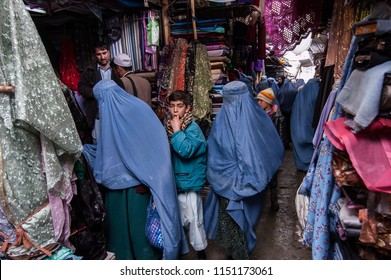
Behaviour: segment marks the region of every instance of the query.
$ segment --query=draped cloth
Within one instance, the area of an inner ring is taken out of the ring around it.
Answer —
[[[210,121],[210,117],[212,110],[209,94],[209,90],[213,87],[213,83],[210,63],[208,57],[208,53],[205,45],[196,40],[192,41],[188,44],[184,38],[179,38],[170,42],[169,49],[165,48],[167,53],[165,64],[161,69],[163,73],[160,83],[160,88],[158,98],[164,106],[168,106],[167,96],[176,90],[188,90],[193,96],[192,112],[196,120],[203,120]]]
[[[255,199],[265,188],[282,163],[284,151],[283,145],[271,119],[256,102],[244,82],[233,81],[223,87],[223,105],[217,115],[208,138],[208,152],[207,177],[211,187],[205,203],[205,228],[210,239],[216,239],[218,220],[218,196],[228,198],[229,202],[226,211],[240,227],[246,237],[248,252],[252,251],[257,243],[254,228],[259,218],[262,205],[261,201]]]
[[[332,172],[332,158],[335,148],[327,137],[323,133],[323,138],[315,149],[315,153],[312,160],[306,175],[300,187],[299,192],[303,194],[309,193],[309,206],[307,218],[307,222],[305,226],[303,237],[303,243],[311,246],[312,250],[312,258],[316,260],[323,259],[333,259],[333,243],[330,237],[331,232],[337,230],[331,226],[331,210],[334,209],[337,202],[341,195],[341,188],[335,182]],[[353,70],[353,57],[357,47],[357,38],[353,36],[353,40],[346,60],[339,87],[336,94],[338,94]],[[336,102],[335,106],[331,119],[334,120],[342,117],[343,113],[342,107]]]
[[[312,125],[316,102],[319,89],[319,79],[310,79],[304,86],[303,88],[297,95],[293,105],[291,117],[291,135],[293,147],[295,165],[297,169],[303,170],[307,171],[314,151],[314,149],[312,142],[315,130]]]
[[[335,0],[333,10],[332,21],[330,27],[330,32],[326,57],[325,63],[325,67],[330,66],[334,66],[334,77],[336,80],[341,78],[342,73],[346,57],[348,53],[350,46],[349,46],[352,40],[353,32],[343,32],[346,30],[350,30],[355,22],[359,21],[369,14],[371,8],[367,5],[369,1],[353,1],[355,5],[346,4],[346,0]]]
[[[21,0],[6,0],[1,2],[0,15],[0,66],[5,79],[15,85],[15,94],[8,94],[0,93],[0,134],[2,154],[2,184],[0,184],[0,200],[4,216],[17,232],[14,245],[7,252],[8,256],[16,257],[24,255],[30,255],[47,246],[58,241],[65,243],[70,233],[69,214],[69,201],[73,194],[71,182],[74,162],[81,154],[82,147],[70,112],[60,86],[40,37],[30,16]],[[0,231],[4,231],[2,224]],[[49,193],[51,198],[48,204]]]
[[[265,0],[265,16],[266,30],[270,37],[270,41],[275,48],[274,49],[277,56],[282,56],[287,51],[294,49],[295,46],[300,43],[301,39],[307,37],[310,31],[316,31],[320,21],[321,7],[321,1],[303,0]]]
[[[347,119],[341,118],[333,121],[326,122],[325,127],[325,131],[327,136],[333,145],[338,149],[347,151],[352,162],[352,165],[363,180],[366,186],[370,191],[391,193],[391,120],[383,118],[378,118],[374,120],[368,128],[355,135],[344,123]]]
[[[84,153],[93,171],[94,176],[97,182],[110,189],[124,189],[141,184],[148,186],[152,193],[162,224],[162,229],[164,244],[163,259],[178,259],[183,232],[180,221],[177,200],[174,175],[171,160],[169,144],[167,140],[167,136],[162,124],[150,107],[143,101],[127,93],[111,80],[102,80],[95,85],[93,91],[99,105],[101,132],[98,138],[97,145],[84,145]]]
[[[205,119],[209,120],[210,115],[212,111],[211,100],[210,102],[209,91],[213,86],[210,63],[207,56],[206,46],[200,43],[195,43],[196,52],[195,63],[196,63],[194,80],[193,83],[193,87],[191,91],[193,95],[193,107],[192,112],[194,117],[198,120]]]
[[[347,125],[356,133],[362,129],[368,127],[378,114],[384,78],[384,74],[391,71],[391,61],[388,61],[373,67],[372,67],[365,71],[354,69],[349,78],[336,99],[336,102],[340,104],[345,112],[352,115],[352,119],[347,120]]]

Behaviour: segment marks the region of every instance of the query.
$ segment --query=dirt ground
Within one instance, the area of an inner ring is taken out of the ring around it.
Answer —
[[[279,183],[279,200],[280,208],[278,212],[270,211],[270,195],[268,191],[266,193],[262,215],[256,227],[257,245],[249,258],[253,260],[311,260],[311,249],[302,245],[299,241],[299,237],[297,233],[297,219],[295,205],[295,195],[305,173],[297,171],[294,163],[292,150],[286,150],[284,161],[280,169],[278,177]],[[206,252],[208,260],[226,260],[227,258],[223,248],[217,244],[213,240],[209,240]],[[195,252],[191,249],[191,252],[183,256],[181,259],[186,260],[192,260],[197,259]]]

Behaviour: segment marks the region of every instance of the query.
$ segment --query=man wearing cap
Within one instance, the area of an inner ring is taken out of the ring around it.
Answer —
[[[88,66],[86,70],[81,74],[78,86],[79,93],[82,95],[86,108],[86,120],[89,130],[86,134],[91,139],[84,139],[83,143],[92,143],[96,142],[97,136],[99,133],[99,120],[98,105],[93,93],[93,88],[100,80],[107,79],[114,80],[120,87],[124,88],[124,86],[114,70],[113,72],[110,63],[110,52],[108,46],[103,42],[97,42],[93,48],[96,62]]]
[[[272,119],[273,122],[285,147],[290,144],[288,142],[286,132],[286,123],[285,119],[280,110],[276,104],[273,103],[275,98],[273,90],[270,88],[266,88],[258,93],[256,97],[258,103]],[[272,178],[268,185],[270,189],[271,195],[271,209],[275,211],[279,211],[278,196],[278,190],[277,171]]]
[[[152,90],[149,81],[142,77],[132,73],[132,65],[130,57],[126,54],[122,53],[118,53],[115,57],[113,61],[113,68],[116,73],[121,79],[124,85],[125,90],[129,93],[139,98],[144,101],[151,106],[151,94]]]

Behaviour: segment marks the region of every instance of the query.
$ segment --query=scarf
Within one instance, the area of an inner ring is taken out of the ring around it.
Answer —
[[[185,131],[188,126],[192,121],[193,120],[193,116],[191,112],[187,112],[183,117],[181,120],[181,125],[180,130]],[[174,133],[171,122],[171,115],[169,114],[167,114],[165,121],[164,121],[166,129],[167,134],[170,140],[172,134]]]

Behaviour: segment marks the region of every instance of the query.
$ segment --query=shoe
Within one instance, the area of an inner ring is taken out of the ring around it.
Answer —
[[[200,250],[202,251],[197,251],[197,258],[200,260],[206,260],[207,258],[205,251],[206,250]]]

